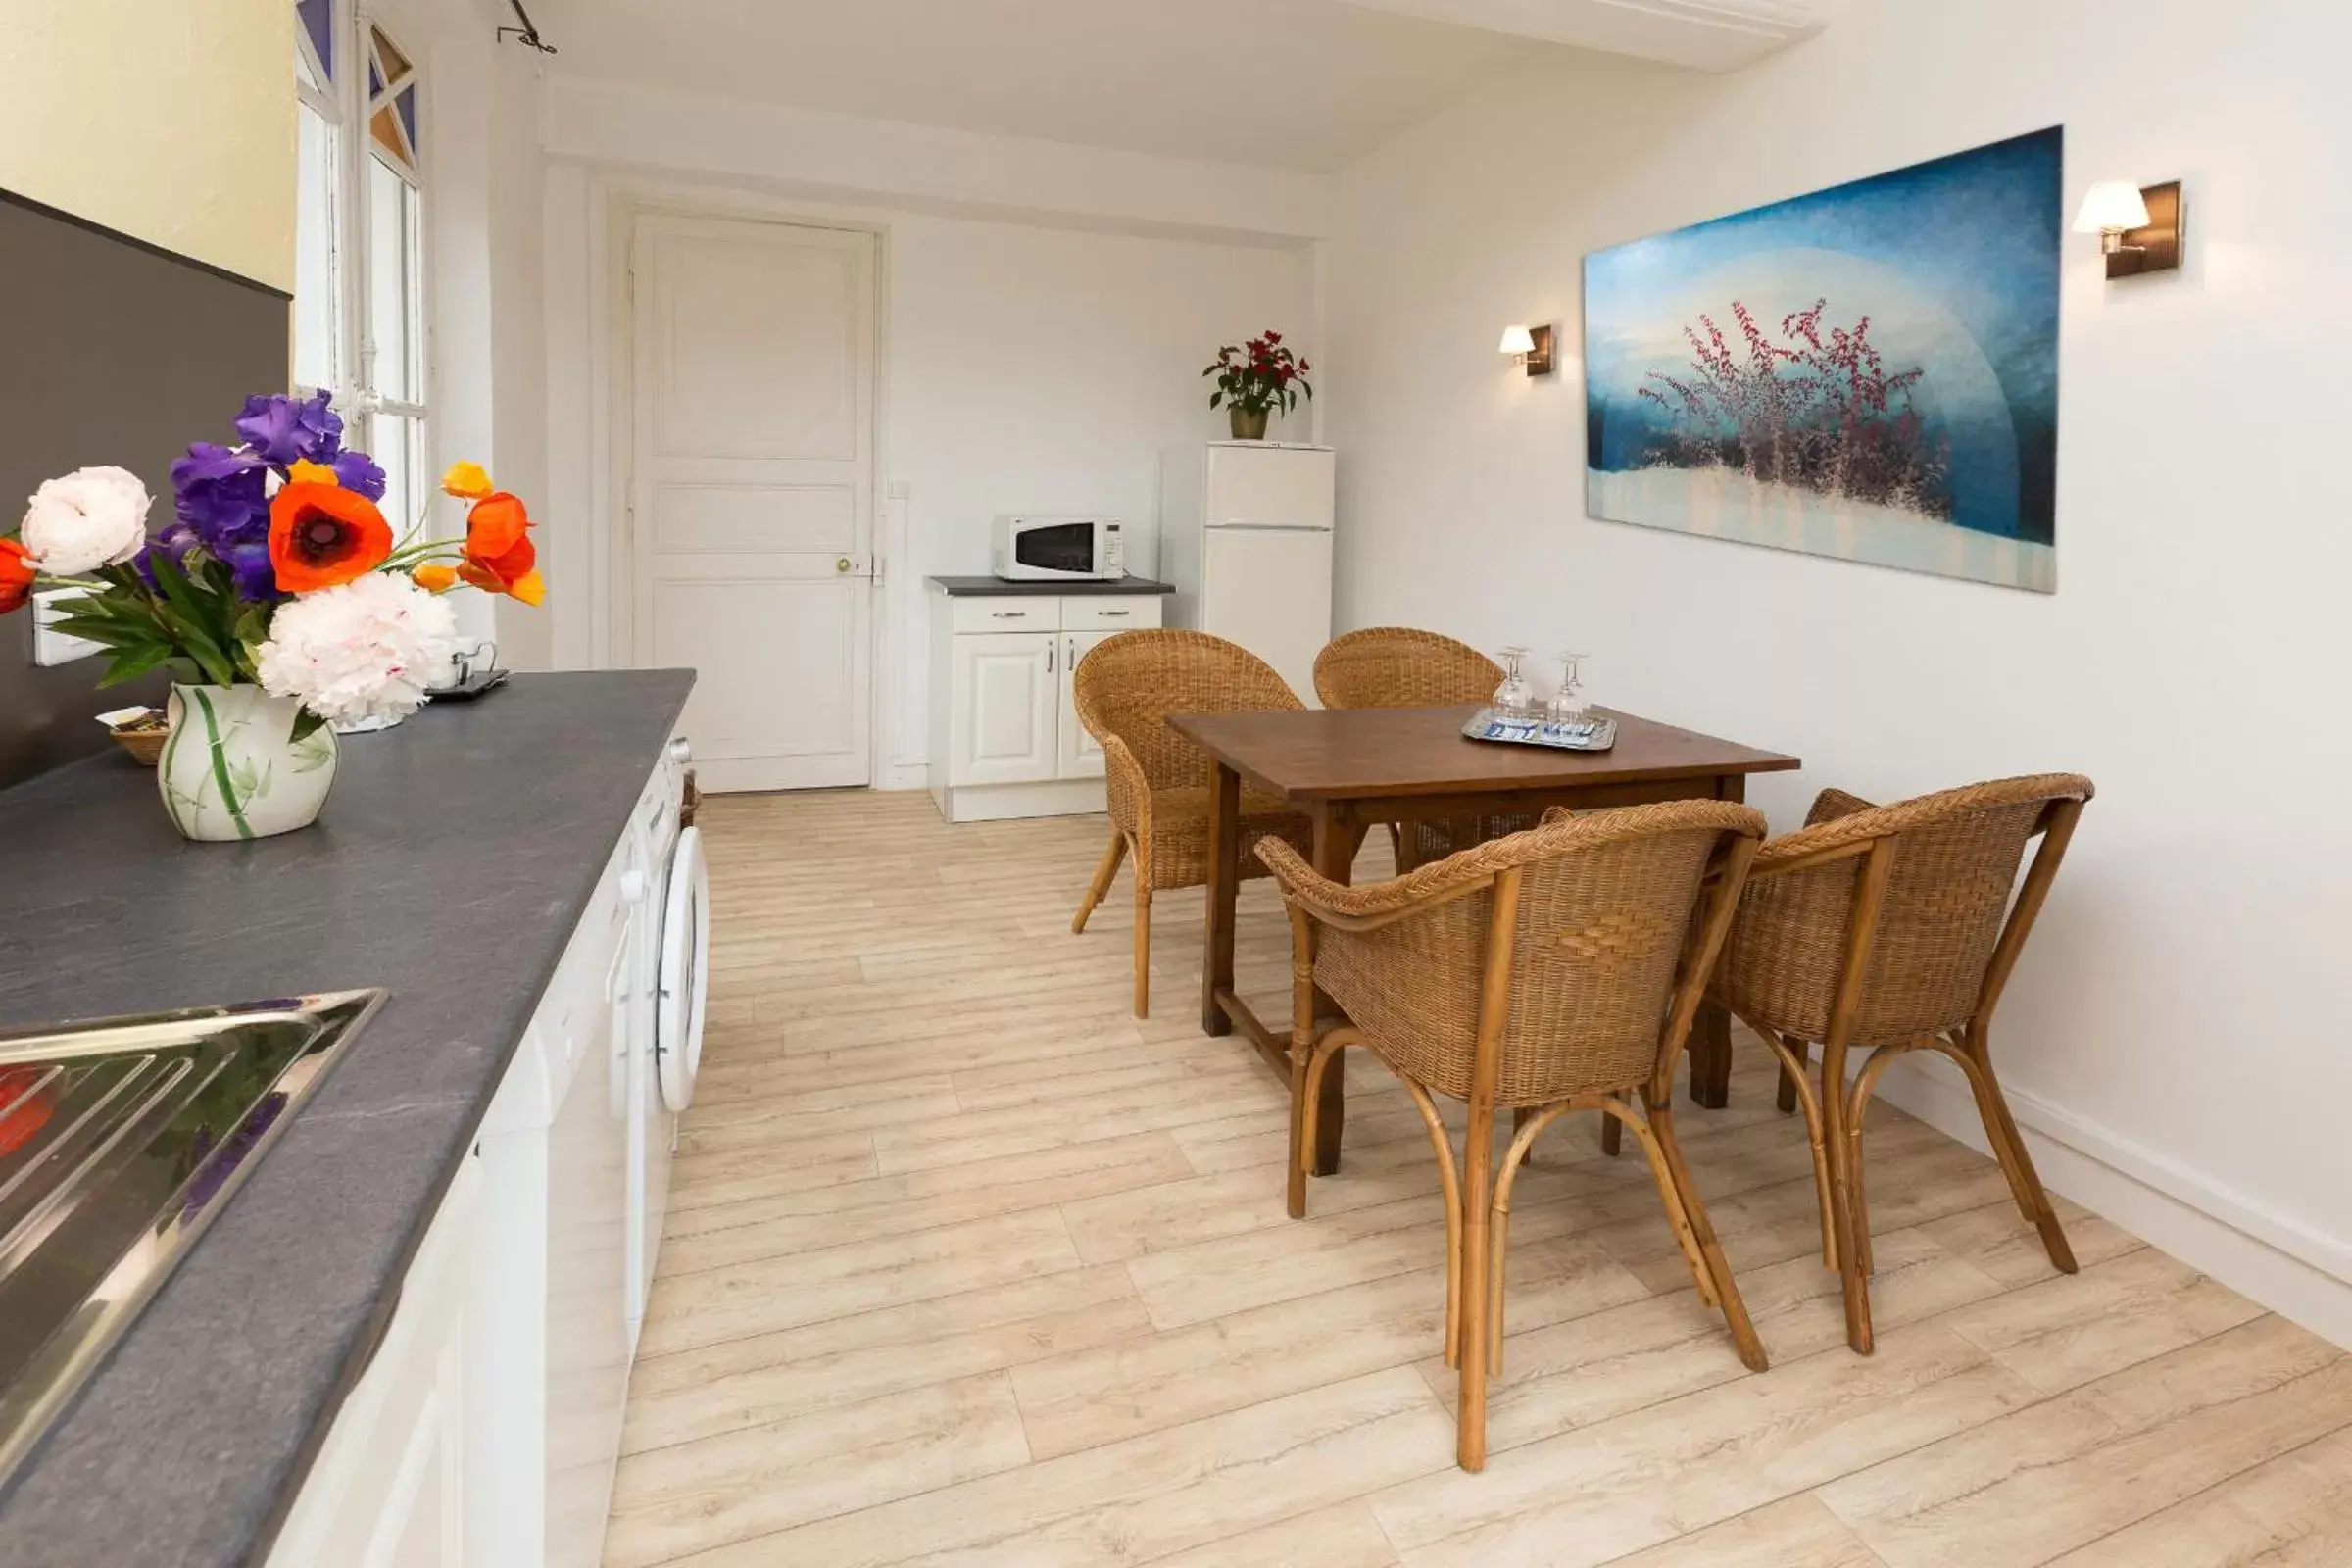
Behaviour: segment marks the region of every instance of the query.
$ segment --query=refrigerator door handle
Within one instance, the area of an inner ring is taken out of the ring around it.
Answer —
[[[1285,533],[1326,533],[1332,531],[1329,525],[1303,524],[1274,524],[1228,521],[1209,525],[1217,531]]]

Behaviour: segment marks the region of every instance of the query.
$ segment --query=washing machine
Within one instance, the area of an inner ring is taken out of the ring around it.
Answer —
[[[634,932],[637,947],[625,1100],[628,1124],[627,1319],[632,1352],[641,1327],[658,1258],[679,1114],[691,1102],[701,1054],[708,990],[709,882],[701,830],[692,821],[697,799],[686,739],[672,740],[643,798],[634,824],[638,864],[644,872]]]

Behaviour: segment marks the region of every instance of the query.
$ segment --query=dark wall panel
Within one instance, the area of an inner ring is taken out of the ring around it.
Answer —
[[[233,441],[230,423],[246,394],[283,389],[289,376],[289,302],[276,291],[0,192],[0,531],[14,532],[26,497],[46,478],[85,466],[114,463],[137,472],[158,500],[149,524],[159,527],[170,515],[169,464],[193,440]],[[45,670],[32,665],[30,609],[0,619],[0,788],[111,744],[90,715],[136,701],[160,702],[162,686],[153,680],[100,693],[94,687],[104,663],[92,658]]]

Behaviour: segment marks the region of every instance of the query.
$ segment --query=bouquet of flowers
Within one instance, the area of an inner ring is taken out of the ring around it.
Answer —
[[[1271,329],[1240,346],[1225,346],[1201,375],[1215,377],[1216,389],[1208,399],[1211,410],[1225,405],[1232,411],[1238,430],[1244,421],[1253,422],[1261,432],[1267,412],[1277,409],[1286,416],[1293,412],[1299,396],[1312,397],[1312,387],[1303,377],[1312,365],[1297,358],[1283,343],[1282,334]]]
[[[455,649],[455,617],[440,596],[462,583],[537,606],[545,597],[523,502],[495,488],[479,466],[460,462],[444,476],[443,489],[469,504],[463,540],[398,539],[378,508],[387,478],[368,455],[342,445],[343,422],[323,390],[309,397],[254,396],[234,421],[238,445],[198,442],[171,466],[173,519],[150,535],[151,499],[139,478],[119,466],[86,467],[41,485],[14,537],[0,537],[0,614],[18,609],[42,586],[79,589],[58,629],[102,645],[111,659],[102,686],[163,668],[186,686],[255,686],[301,704],[292,738],[300,740],[323,724],[393,720],[415,711]]]

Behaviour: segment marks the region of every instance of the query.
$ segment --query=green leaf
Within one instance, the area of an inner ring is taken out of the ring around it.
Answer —
[[[209,622],[220,609],[218,597],[203,594],[192,584],[180,566],[159,552],[150,559],[162,599],[156,606],[158,615],[187,655],[204,670],[207,679],[218,685],[235,684],[235,665]]]
[[[102,688],[118,685],[146,674],[166,664],[172,656],[168,646],[158,644],[146,648],[120,651],[116,653],[107,671],[96,684]]]
[[[306,740],[324,726],[325,721],[308,709],[299,709],[290,733],[290,740],[297,743]]]

